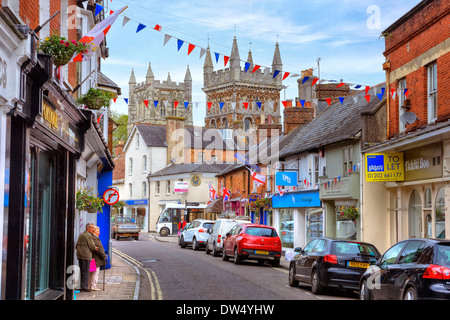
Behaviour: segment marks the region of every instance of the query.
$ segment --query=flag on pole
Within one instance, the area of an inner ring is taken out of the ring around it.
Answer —
[[[209,195],[211,200],[218,198],[218,196],[215,190],[212,186],[213,185],[209,184]]]
[[[74,57],[72,61],[81,61],[86,60],[91,57],[92,57],[96,49],[98,48],[113,24],[117,18],[124,10],[129,7],[126,6],[116,11],[103,20],[98,23],[79,40],[79,41],[87,44],[91,44],[90,48],[89,48],[87,53],[85,53],[83,58],[81,53]]]
[[[256,182],[257,186],[264,185],[266,181],[266,177],[263,175],[261,175],[251,170],[251,175],[252,179]]]
[[[230,195],[231,197],[229,190],[225,187],[224,186],[222,190],[223,192],[223,199],[224,201],[229,200],[230,200]]]

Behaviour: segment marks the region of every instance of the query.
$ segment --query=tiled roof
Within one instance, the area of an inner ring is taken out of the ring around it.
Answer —
[[[217,173],[221,171],[230,164],[219,164],[211,163],[213,164],[201,163],[190,163],[182,164],[172,164],[154,173],[149,175],[148,177],[156,177],[161,176],[178,174],[187,173]]]
[[[369,103],[365,97],[365,91],[359,92],[345,98],[343,104],[337,102],[332,104],[316,117],[308,124],[293,130],[283,138],[280,144],[280,158],[284,158],[288,156],[316,149],[320,147],[341,141],[353,138],[362,128],[362,120],[361,113],[371,110],[383,102],[374,94],[371,87],[369,94],[371,95]],[[377,92],[381,92],[381,88],[386,86],[383,83],[376,86],[378,90]],[[353,97],[357,97],[357,102],[354,101]],[[390,93],[385,92],[385,95]]]

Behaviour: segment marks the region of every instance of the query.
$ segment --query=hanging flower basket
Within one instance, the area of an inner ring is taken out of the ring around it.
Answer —
[[[67,64],[72,58],[76,54],[83,54],[88,52],[90,45],[77,41],[68,41],[65,37],[61,37],[57,34],[53,34],[40,42],[39,49],[41,51],[52,56],[54,61],[54,65],[58,66],[62,66]]]
[[[109,107],[113,98],[114,98],[114,94],[100,89],[91,87],[86,93],[77,99],[77,103],[85,105],[88,109],[94,110],[98,110],[102,107]]]
[[[98,197],[94,195],[93,188],[91,187],[85,187],[85,188],[77,190],[76,195],[76,209],[82,211],[86,211],[89,213],[94,213],[103,212],[102,208],[104,204],[103,199]]]
[[[347,220],[351,220],[355,223],[357,219],[359,219],[360,214],[358,210],[359,209],[354,206],[350,206],[352,207],[347,207],[340,211],[342,212],[338,213],[338,220],[340,221]]]

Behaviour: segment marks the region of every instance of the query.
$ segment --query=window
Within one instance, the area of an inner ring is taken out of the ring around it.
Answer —
[[[405,112],[405,108],[404,110],[405,104],[405,95],[403,94],[406,88],[406,79],[403,79],[399,80],[399,87],[398,85],[399,91],[398,90],[399,96],[398,94],[399,101],[399,119]],[[406,128],[405,124],[401,121],[399,123],[399,131],[402,132],[406,129]]]
[[[156,181],[155,184],[155,192],[158,196],[160,193],[160,181]]]
[[[147,171],[147,159],[146,155],[143,156],[142,165],[142,171],[145,172]]]
[[[314,247],[318,241],[318,239],[314,239],[316,240],[312,240],[304,249],[304,252],[307,253],[311,252]]]
[[[343,170],[345,175],[349,174],[351,172],[353,165],[353,147],[351,146],[343,149]]]
[[[131,175],[133,172],[133,158],[129,158],[129,174]]]
[[[428,66],[428,123],[433,122],[437,117],[437,65],[438,64],[434,63]]]
[[[166,184],[166,193],[169,194],[170,194],[171,190],[171,183],[169,179]]]
[[[404,241],[403,243],[399,243],[390,248],[383,256],[382,260],[381,261],[381,265],[391,265],[395,263],[397,259],[397,258],[405,244]]]
[[[132,192],[132,185],[130,182],[129,187],[129,197],[132,197],[133,193]]]
[[[136,149],[139,149],[140,143],[140,137],[139,133],[136,133],[136,140],[135,145]]]
[[[205,156],[204,152],[198,152],[198,162],[204,162],[204,158]]]
[[[147,195],[147,186],[146,182],[143,182],[142,185],[142,196],[145,198]]]
[[[313,158],[314,172],[314,180],[312,182],[312,186],[316,185],[314,184],[319,184],[319,158],[318,156],[314,156]]]
[[[438,192],[436,197],[435,208],[435,237],[441,239],[447,238],[445,236],[445,214],[446,210],[445,205],[445,187],[441,187]]]
[[[398,264],[409,263],[416,263],[419,258],[424,248],[424,243],[421,241],[410,241],[406,246],[399,257]]]
[[[408,213],[409,231],[409,238],[418,238],[422,237],[422,204],[421,197],[420,193],[416,190],[414,190],[411,195],[409,201]]]

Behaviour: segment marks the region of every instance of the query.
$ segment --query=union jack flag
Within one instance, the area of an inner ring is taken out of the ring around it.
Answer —
[[[218,196],[215,190],[212,186],[213,185],[209,184],[209,195],[211,200],[214,199],[218,198]]]
[[[223,187],[223,197],[224,201],[226,200],[230,200],[230,197],[231,195],[229,191],[226,187]]]

